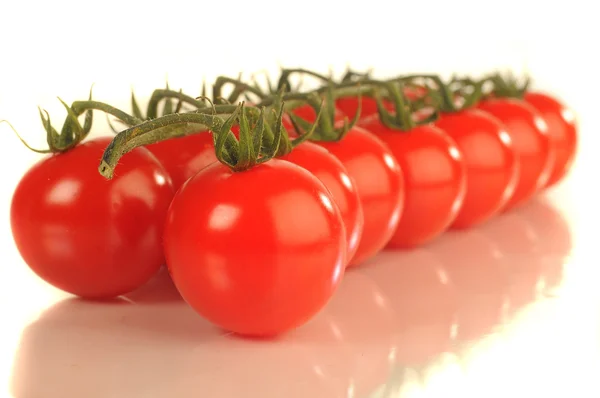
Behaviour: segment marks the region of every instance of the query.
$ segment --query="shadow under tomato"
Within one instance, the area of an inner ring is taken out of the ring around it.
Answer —
[[[163,266],[154,277],[149,280],[146,284],[135,290],[123,296],[125,298],[137,304],[150,304],[174,302],[179,301],[184,301],[174,284],[166,266]]]

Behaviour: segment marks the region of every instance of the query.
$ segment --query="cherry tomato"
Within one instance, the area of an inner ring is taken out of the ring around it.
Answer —
[[[471,109],[453,113],[445,113],[441,114],[435,125],[443,130],[455,141],[465,160],[467,168],[467,189],[464,202],[452,225],[455,228],[467,228],[483,222],[489,219],[499,211],[505,205],[512,195],[518,182],[518,159],[513,148],[512,142],[504,127],[500,121],[488,113],[475,109]]]
[[[104,137],[85,142],[64,153],[53,155],[39,161],[21,179],[13,195],[11,207],[11,228],[16,245],[24,260],[38,276],[53,286],[76,295],[88,298],[108,298],[127,293],[141,286],[153,276],[164,262],[162,246],[162,234],[168,208],[174,192],[169,176],[157,159],[145,148],[138,148],[125,155],[120,162],[113,179],[107,181],[97,171],[99,160],[112,138]]]
[[[313,143],[304,142],[287,155],[280,158],[305,168],[319,179],[325,186],[331,194],[340,212],[346,230],[347,256],[347,263],[351,262],[358,248],[363,231],[364,219],[361,201],[355,183],[342,163],[324,148]]]
[[[405,198],[404,209],[397,228],[388,245],[393,248],[412,248],[427,243],[445,231],[457,216],[465,197],[467,180],[465,161],[456,143],[443,130],[431,125],[422,125],[405,132],[394,130],[382,124],[377,117],[363,120],[362,125],[386,143],[399,163],[404,176],[405,188]]]
[[[533,106],[521,100],[509,98],[493,98],[479,102],[478,108],[491,114],[499,119],[504,125],[513,143],[513,147],[520,163],[519,180],[511,198],[505,206],[504,211],[512,208],[528,200],[546,184],[550,176],[555,158],[555,152],[551,145],[546,122]]]
[[[220,163],[214,163],[203,169],[184,184],[176,194],[169,209],[164,235],[164,243],[167,262],[174,283],[185,300],[200,314],[213,323],[227,330],[243,335],[260,336],[273,336],[304,324],[326,304],[336,288],[344,272],[346,250],[345,231],[341,217],[331,195],[320,181],[308,171],[289,162],[275,159],[242,172],[234,172]]]
[[[567,174],[571,167],[576,154],[578,141],[575,117],[572,111],[562,104],[556,99],[548,95],[537,92],[529,92],[524,95],[524,100],[535,108],[541,115],[547,123],[550,142],[556,154],[556,159],[549,178],[546,184],[546,187],[552,186],[561,180]]]
[[[208,132],[202,132],[182,137],[169,139],[156,143],[145,146],[161,163],[165,168],[171,177],[175,190],[178,190],[182,184],[194,175],[201,169],[212,162],[216,161],[212,135]]]
[[[389,149],[376,137],[364,129],[355,126],[345,136],[342,140],[335,142],[315,142],[327,149],[341,161],[356,184],[362,205],[364,217],[364,225],[363,234],[356,254],[350,265],[358,265],[374,255],[385,247],[397,227],[404,202],[404,182],[400,167]]]

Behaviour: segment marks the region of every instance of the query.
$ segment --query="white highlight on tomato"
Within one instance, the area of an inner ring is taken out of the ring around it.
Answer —
[[[213,210],[210,215],[209,220],[209,224],[212,229],[219,230],[226,230],[232,227],[235,223],[239,217],[241,212],[239,208],[228,204],[218,204]]]
[[[48,195],[48,202],[52,204],[61,205],[67,205],[71,203],[76,199],[79,194],[81,189],[81,185],[79,181],[70,179],[64,179],[58,183],[53,187]]]

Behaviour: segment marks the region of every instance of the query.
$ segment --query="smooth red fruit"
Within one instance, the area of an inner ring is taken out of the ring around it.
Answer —
[[[185,300],[200,314],[216,325],[242,335],[273,336],[304,324],[326,304],[336,288],[344,272],[346,250],[345,231],[341,217],[332,197],[323,184],[308,171],[289,162],[275,159],[242,172],[233,172],[221,163],[214,163],[202,170],[184,184],[175,196],[169,210],[164,236],[164,243],[167,262],[173,281]]]
[[[358,265],[374,255],[385,247],[397,227],[404,201],[404,183],[400,167],[389,149],[376,137],[364,129],[355,126],[346,134],[342,140],[335,142],[315,142],[327,149],[341,161],[356,184],[363,208],[364,220],[363,234],[357,251],[350,265]]]
[[[519,163],[510,138],[501,122],[492,115],[476,109],[469,109],[454,113],[442,113],[435,124],[447,133],[456,143],[464,158],[467,169],[467,190],[463,204],[457,216],[452,224],[453,228],[468,228],[487,221],[503,207],[514,193],[518,180]]]
[[[509,98],[493,98],[478,103],[478,108],[491,114],[499,119],[504,125],[513,143],[513,147],[520,163],[519,180],[512,197],[505,206],[504,211],[512,208],[528,200],[546,184],[552,170],[555,158],[555,152],[551,144],[547,124],[533,106],[521,100]]]
[[[207,131],[177,138],[173,138],[145,146],[161,163],[165,168],[171,177],[175,190],[178,190],[181,185],[205,166],[217,160],[215,155],[212,134]]]
[[[98,173],[99,160],[112,138],[104,137],[85,142],[64,153],[49,156],[35,164],[21,179],[13,195],[11,207],[11,228],[16,245],[24,260],[38,276],[50,284],[69,293],[88,298],[109,298],[127,293],[141,286],[151,278],[164,263],[162,244],[162,234],[168,208],[174,192],[169,176],[157,159],[145,148],[137,148],[127,154],[120,160],[113,179],[107,180]]]
[[[280,158],[300,166],[309,171],[321,181],[331,194],[340,212],[346,231],[347,255],[347,263],[351,262],[358,248],[363,231],[364,219],[362,206],[356,185],[341,162],[324,148],[314,143],[304,142],[287,155]]]
[[[396,130],[383,125],[376,117],[363,121],[362,125],[386,143],[399,163],[404,176],[405,190],[404,209],[396,230],[388,244],[391,248],[412,248],[429,242],[444,232],[457,216],[465,197],[467,183],[465,161],[455,142],[442,130],[432,125],[423,125],[406,132]]]
[[[549,138],[556,155],[555,161],[549,178],[545,186],[548,187],[553,185],[560,181],[570,170],[576,154],[578,142],[576,120],[572,111],[556,99],[543,93],[535,92],[529,92],[524,95],[524,100],[535,108],[539,112],[546,122],[548,129]]]

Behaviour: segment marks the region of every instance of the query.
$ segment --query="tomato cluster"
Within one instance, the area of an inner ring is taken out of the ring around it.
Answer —
[[[12,235],[24,260],[37,275],[55,287],[85,298],[102,299],[123,295],[145,284],[165,263],[181,296],[200,314],[218,326],[242,335],[273,336],[302,325],[322,309],[333,295],[348,268],[367,264],[384,248],[409,250],[427,244],[449,229],[472,228],[523,203],[563,179],[571,167],[577,148],[577,130],[571,112],[553,96],[519,87],[497,75],[477,82],[467,79],[445,83],[437,77],[402,77],[381,82],[366,76],[356,81],[328,82],[319,89],[304,93],[289,90],[289,71],[283,71],[279,86],[264,94],[254,86],[230,79],[216,81],[215,88],[227,81],[235,85],[228,103],[215,103],[166,89],[155,91],[144,117],[134,101],[132,115],[93,100],[74,102],[67,110],[69,115],[60,134],[50,125],[49,118],[42,116],[52,154],[36,163],[22,178],[13,195],[11,214]],[[112,114],[130,127],[113,136],[85,140],[91,127],[94,108]],[[256,103],[232,105],[242,94],[257,96]],[[157,106],[164,100],[164,114],[158,115]],[[87,122],[82,126],[77,119],[85,113]],[[223,97],[216,89],[213,102]]]

